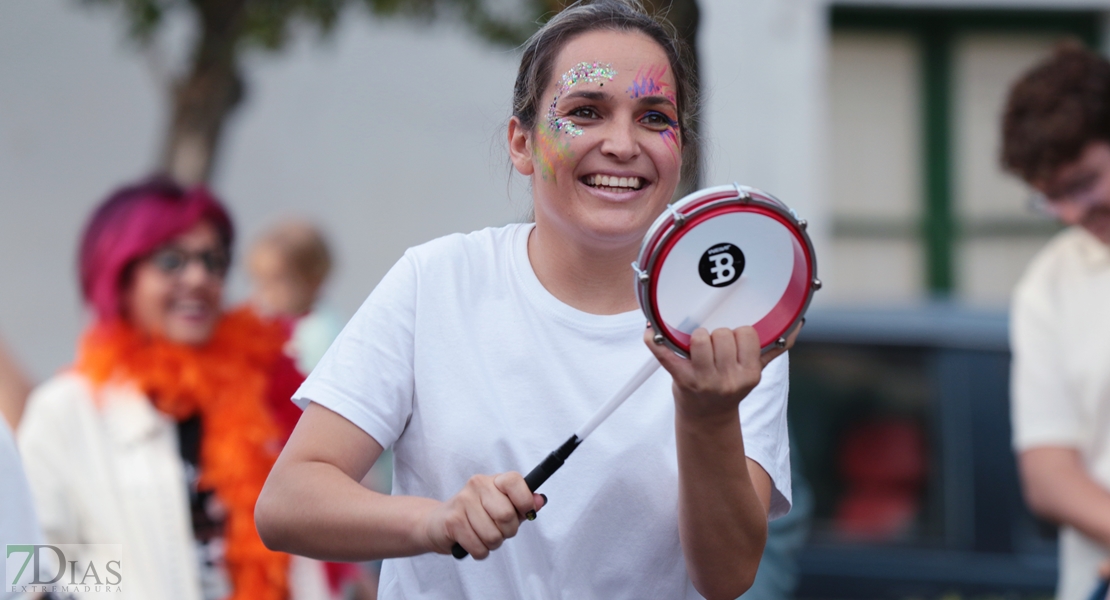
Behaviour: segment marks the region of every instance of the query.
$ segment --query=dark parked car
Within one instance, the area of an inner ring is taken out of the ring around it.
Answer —
[[[1043,598],[1052,595],[1057,571],[1054,531],[1031,516],[1022,501],[1010,439],[1008,319],[1004,313],[974,311],[952,305],[932,305],[910,310],[813,310],[791,357],[790,420],[804,472],[814,493],[814,516],[809,541],[800,556],[800,598],[935,598],[948,594]]]

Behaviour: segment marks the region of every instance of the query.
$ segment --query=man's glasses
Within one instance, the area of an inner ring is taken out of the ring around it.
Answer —
[[[1043,216],[1054,217],[1059,217],[1061,209],[1071,206],[1088,208],[1100,203],[1100,199],[1098,195],[1098,185],[1100,180],[1097,174],[1092,174],[1079,180],[1060,193],[1049,196],[1038,190],[1033,191],[1028,202],[1030,210]]]
[[[198,261],[209,275],[222,278],[228,271],[230,264],[230,259],[224,250],[213,249],[191,252],[178,248],[168,247],[159,250],[150,256],[149,260],[158,270],[167,275],[177,276],[183,273],[191,261]]]
[[[1028,209],[1033,213],[1042,217],[1055,218],[1057,215],[1057,210],[1050,199],[1044,194],[1038,191],[1034,190],[1029,195],[1027,203]]]

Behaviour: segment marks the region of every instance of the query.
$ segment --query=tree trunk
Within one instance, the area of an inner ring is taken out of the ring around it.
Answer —
[[[245,0],[194,0],[199,27],[198,44],[194,50],[189,72],[175,82],[172,92],[172,110],[170,123],[163,148],[161,167],[169,175],[183,185],[192,185],[207,181],[212,173],[224,124],[243,96],[243,83],[237,60],[237,46],[243,30]]]

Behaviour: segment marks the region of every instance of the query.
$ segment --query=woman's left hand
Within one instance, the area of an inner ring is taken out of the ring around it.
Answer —
[[[796,327],[787,338],[787,345],[762,354],[758,335],[752,327],[744,326],[736,329],[718,328],[711,333],[704,328],[698,328],[691,336],[690,359],[681,358],[664,345],[653,343],[654,330],[649,327],[645,333],[645,342],[664,368],[672,375],[676,407],[685,417],[699,419],[731,414],[735,415],[738,405],[760,382],[762,369],[792,346],[801,327]]]
[[[707,597],[735,598],[748,589],[754,579],[766,541],[768,512],[772,494],[772,481],[760,464],[746,455],[738,406],[760,382],[763,368],[793,344],[797,331],[788,336],[786,345],[761,354],[759,336],[751,326],[734,329],[721,328],[710,332],[702,327],[692,333],[689,360],[675,354],[667,347],[653,342],[654,331],[648,330],[644,340],[662,366],[672,375],[675,406],[675,433],[679,491],[679,535],[689,576],[698,592]]]

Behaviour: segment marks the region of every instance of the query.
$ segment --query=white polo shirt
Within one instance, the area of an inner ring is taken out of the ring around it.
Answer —
[[[1110,491],[1110,248],[1082,228],[1074,227],[1060,233],[1035,257],[1015,290],[1011,316],[1011,342],[1013,353],[1011,392],[1013,443],[1017,452],[1047,445],[1077,448],[1091,477]],[[1110,551],[1067,526],[1061,529],[1060,577],[1057,598],[1061,600],[1086,600],[1096,584],[1098,564]]]

